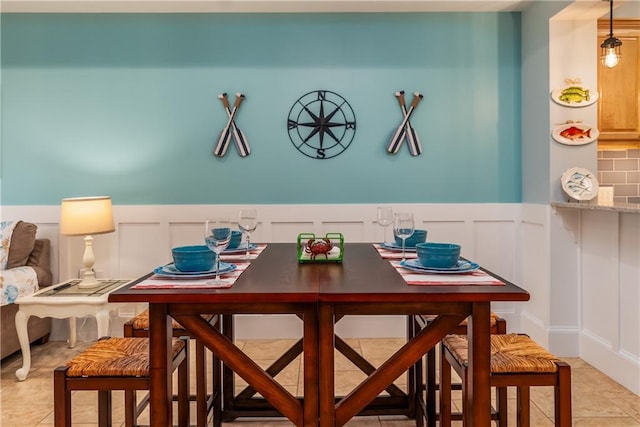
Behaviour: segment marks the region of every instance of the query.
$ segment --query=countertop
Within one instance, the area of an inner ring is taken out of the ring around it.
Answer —
[[[640,213],[640,204],[636,203],[615,203],[612,205],[600,205],[596,203],[588,202],[552,202],[551,206],[555,208],[570,208],[577,209],[596,210],[629,213]]]

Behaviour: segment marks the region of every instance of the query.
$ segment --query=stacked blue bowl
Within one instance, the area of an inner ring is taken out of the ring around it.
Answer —
[[[427,237],[427,230],[420,229],[416,229],[411,236],[405,239],[405,248],[415,248],[417,244],[425,242]],[[396,236],[395,237],[395,244],[400,247],[402,244],[402,239]]]
[[[239,247],[241,243],[242,237],[242,232],[238,230],[232,230],[231,233],[231,238],[229,243],[227,247],[227,249],[235,249]]]
[[[191,246],[186,246],[176,247],[172,249],[172,254],[175,268],[183,272],[195,272],[208,271],[212,269],[215,261],[215,253],[210,250],[206,245],[193,245]]]
[[[449,243],[442,243],[429,242],[416,245],[416,251],[419,263],[423,266],[429,268],[451,268],[457,265],[460,256],[461,246],[457,244]]]

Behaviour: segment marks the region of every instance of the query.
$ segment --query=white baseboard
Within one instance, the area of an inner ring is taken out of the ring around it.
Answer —
[[[583,331],[580,337],[580,357],[588,363],[596,367],[605,374],[637,395],[640,395],[640,360],[636,357],[613,349],[609,344],[587,332]]]
[[[580,331],[577,329],[568,329],[552,328],[549,332],[549,345],[548,350],[555,355],[559,357],[580,357]]]
[[[521,312],[520,321],[521,330],[516,332],[524,333],[528,335],[542,346],[548,349],[548,332],[542,320],[525,309]]]

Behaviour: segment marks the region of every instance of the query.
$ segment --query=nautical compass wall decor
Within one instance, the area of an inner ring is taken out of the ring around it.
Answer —
[[[356,120],[354,112],[348,102],[341,96],[334,92],[326,90],[314,90],[300,97],[292,106],[288,116],[287,126],[290,139],[294,146],[303,154],[314,159],[327,159],[337,156],[346,150],[352,142],[356,128]]]

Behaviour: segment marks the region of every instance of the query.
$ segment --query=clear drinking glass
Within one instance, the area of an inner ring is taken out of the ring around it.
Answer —
[[[239,212],[238,221],[238,225],[240,230],[245,233],[247,237],[246,242],[247,242],[246,259],[250,259],[250,234],[257,229],[257,209],[241,209]]]
[[[225,219],[209,219],[205,221],[204,235],[206,246],[216,254],[216,278],[212,281],[208,282],[208,284],[217,285],[222,285],[226,282],[220,278],[220,255],[227,247],[231,238],[231,224],[229,220]]]
[[[402,259],[401,263],[404,263],[406,261],[405,256],[405,240],[413,234],[414,230],[414,218],[412,213],[401,212],[394,215],[394,235],[398,237],[402,240]]]
[[[383,242],[387,243],[386,237],[387,233],[386,231],[388,227],[393,224],[393,212],[391,207],[377,207],[377,221],[378,225],[382,226],[384,230],[384,240]]]

